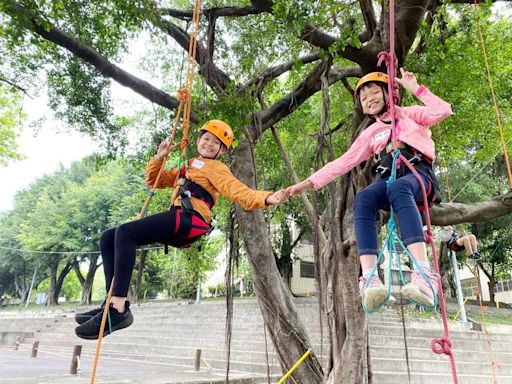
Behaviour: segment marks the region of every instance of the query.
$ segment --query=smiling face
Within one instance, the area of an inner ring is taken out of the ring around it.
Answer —
[[[378,115],[385,111],[386,102],[385,101],[385,94],[382,88],[378,84],[374,83],[370,83],[362,88],[359,95],[361,106],[364,114],[373,116]]]
[[[197,141],[197,148],[199,153],[202,157],[207,158],[214,159],[221,154],[223,154],[226,150],[225,146],[222,143],[214,134],[208,131],[203,131]]]

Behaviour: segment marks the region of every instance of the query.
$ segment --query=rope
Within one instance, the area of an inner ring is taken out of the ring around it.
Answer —
[[[101,352],[101,347],[107,316],[110,320],[109,309],[111,301],[114,282],[113,278],[109,290],[106,300],[103,312],[102,319],[99,332],[95,355],[93,362],[92,372],[91,373],[90,384],[94,384],[95,382],[97,367],[99,361],[99,357]]]
[[[187,150],[189,126],[190,122],[191,100],[192,87],[195,70],[195,59],[197,43],[197,37],[199,30],[200,10],[201,4],[200,0],[195,0],[194,4],[192,21],[193,27],[189,43],[188,62],[188,66],[185,86],[178,90],[178,97],[180,101],[170,137],[169,141],[171,148],[174,146],[173,142],[176,134],[178,123],[183,113],[182,132],[182,139],[180,144],[182,152],[181,157],[187,159]],[[94,384],[96,375],[97,364],[100,356],[102,339],[111,299],[114,280],[112,280],[105,306],[99,332],[90,384]],[[157,188],[167,160],[168,156],[165,156],[156,178],[141,209],[138,215],[137,220],[144,216]]]
[[[482,293],[480,281],[480,272],[479,263],[476,263],[475,268],[476,272],[473,272],[477,279],[477,283],[479,304],[481,316],[481,324],[483,332],[484,332],[489,353],[491,360],[492,380],[491,384],[497,384],[496,373],[496,369],[498,365],[493,354],[492,343],[490,336],[487,330],[487,326],[485,324],[485,309],[483,305],[482,298]]]
[[[512,173],[509,161],[507,146],[506,146],[500,114],[499,108],[497,103],[496,96],[494,89],[494,86],[491,74],[487,51],[481,27],[479,18],[477,16],[477,29],[482,50],[486,71],[487,78],[489,83],[493,105],[501,141],[509,182],[509,187],[512,188]],[[474,11],[476,9],[476,0],[475,0],[475,4],[472,5]]]
[[[199,30],[200,9],[201,5],[200,0],[195,0],[193,12],[193,17],[192,21],[193,29],[190,36],[188,56],[188,64],[185,82],[185,86],[178,90],[178,98],[180,102],[177,111],[168,143],[173,143],[180,119],[182,118],[182,139],[180,143],[181,151],[181,158],[187,160],[187,146],[189,141],[188,136],[189,132],[191,105],[191,99],[193,80],[195,72],[195,62],[197,42],[197,37]],[[166,164],[168,156],[164,156],[163,160],[155,181],[152,186],[137,218],[138,219],[144,217],[148,207],[158,186]],[[188,164],[185,160],[185,166]]]

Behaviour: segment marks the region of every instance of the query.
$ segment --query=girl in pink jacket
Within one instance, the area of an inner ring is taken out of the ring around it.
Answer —
[[[402,288],[403,296],[428,306],[433,306],[439,282],[439,275],[431,271],[427,255],[422,220],[416,201],[422,198],[421,187],[418,180],[405,164],[397,163],[397,180],[387,188],[386,182],[391,172],[393,145],[392,146],[391,117],[387,109],[387,75],[380,72],[373,72],[361,78],[355,90],[355,99],[364,113],[376,121],[364,130],[342,156],[326,165],[305,180],[286,189],[286,193],[291,196],[299,194],[310,188],[316,190],[325,186],[337,177],[345,174],[358,165],[374,156],[373,176],[375,181],[356,195],[354,205],[354,220],[356,241],[362,269],[359,285],[364,306],[370,311],[383,304],[387,296],[387,290],[376,274],[371,275],[378,256],[376,219],[378,210],[392,207],[397,216],[403,241],[423,272],[412,271],[411,282]],[[420,100],[425,106],[395,107],[397,144],[401,152],[414,166],[419,173],[427,190],[437,190],[437,180],[432,168],[435,157],[435,147],[429,128],[445,119],[452,114],[450,105],[430,92],[425,86],[418,85],[415,75],[400,68],[401,76],[395,80]]]

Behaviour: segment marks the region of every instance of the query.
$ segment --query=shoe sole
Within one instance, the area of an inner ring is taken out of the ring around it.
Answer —
[[[387,288],[367,288],[364,295],[365,296],[364,301],[365,306],[367,311],[371,311],[383,304],[386,300],[387,294]]]
[[[84,316],[79,315],[75,315],[75,317],[74,319],[77,324],[81,325],[83,324],[95,316],[90,315]]]
[[[402,294],[404,299],[410,299],[427,307],[433,307],[434,304],[432,299],[431,299],[425,294],[415,287],[410,287],[406,286],[402,288]]]
[[[109,332],[108,325],[108,320],[107,320],[104,331],[103,336],[104,337],[118,330],[126,328],[130,326],[133,322],[133,317],[130,317],[115,326],[112,327],[111,332]],[[76,336],[83,339],[89,340],[93,340],[98,339],[99,335],[80,335],[75,331]]]

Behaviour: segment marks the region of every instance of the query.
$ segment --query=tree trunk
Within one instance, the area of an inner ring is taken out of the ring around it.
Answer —
[[[270,333],[274,346],[283,369],[290,369],[311,345],[304,326],[298,315],[290,293],[280,275],[275,262],[270,241],[270,236],[261,211],[248,212],[237,206],[236,215],[245,244],[254,280],[254,287],[260,306],[265,323]],[[252,147],[248,141],[241,141],[235,152],[235,160],[232,168],[235,175],[243,182],[252,188],[256,188],[255,166]],[[313,355],[302,363],[292,376],[295,381],[300,383],[317,384],[322,383],[322,370],[317,357]]]
[[[49,267],[50,269],[49,273],[50,285],[50,286],[48,291],[46,305],[48,306],[53,305],[57,305],[58,297],[58,292],[56,292],[57,278],[57,271],[58,263],[52,262]]]
[[[494,276],[491,276],[493,277],[489,280],[488,285],[489,292],[490,302],[494,307],[495,305],[495,286],[496,282],[494,278]]]
[[[137,276],[135,290],[135,302],[139,303],[142,297],[141,284],[142,286],[142,277],[145,265],[146,255],[147,254],[146,250],[142,247],[140,250],[140,254],[138,266],[137,271]]]
[[[65,278],[71,270],[73,266],[73,263],[74,259],[68,261],[58,276],[56,282],[55,290],[55,294],[57,301],[57,305],[58,303],[58,298],[59,298],[63,283]]]
[[[91,305],[92,296],[93,284],[96,271],[99,266],[97,263],[99,257],[98,253],[90,257],[89,267],[85,278],[82,285],[82,293],[81,298],[80,305]]]

